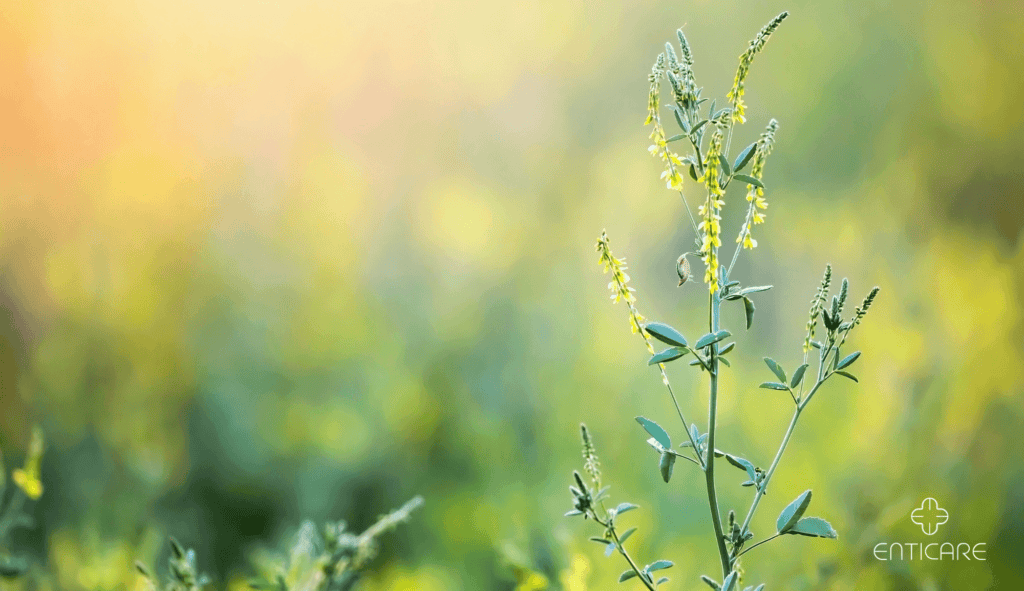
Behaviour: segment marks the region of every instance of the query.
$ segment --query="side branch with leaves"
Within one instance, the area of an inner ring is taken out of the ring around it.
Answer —
[[[844,278],[838,294],[830,296],[833,268],[826,266],[824,276],[811,301],[801,364],[789,373],[770,356],[763,359],[774,377],[759,387],[787,393],[793,405],[793,415],[768,469],[718,447],[717,432],[720,374],[736,344],[721,323],[721,305],[729,301],[743,304],[746,329],[752,326],[756,308],[753,297],[773,286],[745,286],[731,275],[742,250],[755,250],[754,227],[766,221],[765,164],[775,145],[778,121],[770,120],[761,136],[733,157],[730,152],[735,126],[745,123],[745,82],[753,61],[789,14],[784,11],[762,28],[743,53],[732,86],[721,108],[702,96],[695,82],[693,53],[682,31],[678,30],[679,53],[670,42],[651,68],[647,123],[652,126],[650,152],[664,163],[662,177],[669,189],[680,193],[694,237],[695,250],[679,256],[677,268],[681,287],[691,282],[689,256],[694,255],[704,263],[703,282],[708,286],[707,333],[692,342],[668,323],[648,322],[639,312],[623,259],[614,257],[606,232],[596,242],[602,267],[613,276],[609,284],[613,300],[626,302],[631,330],[642,337],[650,357],[647,364],[657,366],[680,420],[685,440],[675,449],[667,429],[647,417],[636,417],[658,457],[659,476],[668,484],[677,458],[687,460],[703,473],[721,578],[704,575],[701,579],[716,591],[763,590],[766,585],[744,587],[740,557],[772,540],[789,535],[836,539],[839,535],[825,519],[805,515],[813,496],[809,489],[782,509],[774,533],[756,542],[749,526],[792,438],[799,419],[822,386],[835,375],[857,382],[850,370],[862,353],[845,350],[847,340],[864,318],[880,290],[875,286],[850,315],[844,318],[850,283]],[[604,535],[590,539],[604,546],[606,555],[620,554],[628,567],[619,578],[620,583],[636,579],[651,591],[669,579],[653,573],[670,568],[673,562],[661,559],[640,567],[623,545],[636,528],[620,531],[619,516],[638,507],[626,501],[607,509],[608,487],[603,485],[591,434],[582,426],[584,461],[589,483],[576,471],[571,489],[575,507],[565,515],[582,516],[602,526]],[[689,365],[709,375],[708,421],[705,430],[685,419],[683,407],[668,379],[665,364],[690,356]],[[721,458],[746,476],[742,486],[753,489],[751,502],[742,521],[729,509],[725,521],[718,501],[716,468]],[[721,217],[728,188],[734,183],[744,188],[747,207],[728,266],[721,264]],[[661,121],[661,81],[668,80],[672,100],[667,106],[681,132],[668,137]],[[682,169],[701,186],[705,194],[695,217],[683,192]],[[672,146],[678,141],[688,153],[678,154]],[[668,346],[656,352],[654,340]]]

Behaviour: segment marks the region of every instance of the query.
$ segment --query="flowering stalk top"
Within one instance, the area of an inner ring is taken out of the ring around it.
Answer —
[[[784,19],[788,16],[788,12],[782,12],[762,28],[758,34],[749,44],[748,48],[740,57],[740,63],[734,79],[732,89],[728,92],[727,97],[733,106],[732,115],[735,122],[742,123],[746,121],[744,114],[745,106],[742,99],[745,91],[745,80],[749,72],[749,68],[756,54],[760,52],[770,37],[778,28]]]

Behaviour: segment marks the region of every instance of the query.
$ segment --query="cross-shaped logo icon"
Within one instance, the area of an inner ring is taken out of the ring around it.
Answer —
[[[940,507],[934,498],[927,498],[922,501],[921,506],[912,511],[911,516],[912,522],[921,526],[923,533],[927,535],[934,535],[938,530],[938,526],[947,522],[949,518],[948,511]]]

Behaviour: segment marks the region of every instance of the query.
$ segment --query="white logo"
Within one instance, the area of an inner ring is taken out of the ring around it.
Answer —
[[[897,542],[881,541],[874,546],[873,553],[876,559],[884,561],[907,561],[922,560],[933,561],[986,560],[986,542],[969,543],[964,541],[952,542],[947,541],[926,543],[909,541]],[[913,523],[920,526],[923,533],[928,536],[933,536],[938,532],[939,526],[949,522],[949,512],[940,506],[936,499],[930,497],[924,499],[919,507],[914,509],[910,516]]]
[[[915,509],[911,514],[911,519],[913,523],[920,525],[924,534],[929,536],[937,533],[939,525],[945,524],[949,518],[948,511],[940,507],[937,501],[930,497],[923,500],[921,506]]]

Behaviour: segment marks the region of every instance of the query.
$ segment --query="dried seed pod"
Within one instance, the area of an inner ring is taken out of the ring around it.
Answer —
[[[678,285],[681,286],[693,277],[690,272],[690,266],[687,257],[688,252],[678,257],[676,270],[680,280]]]

